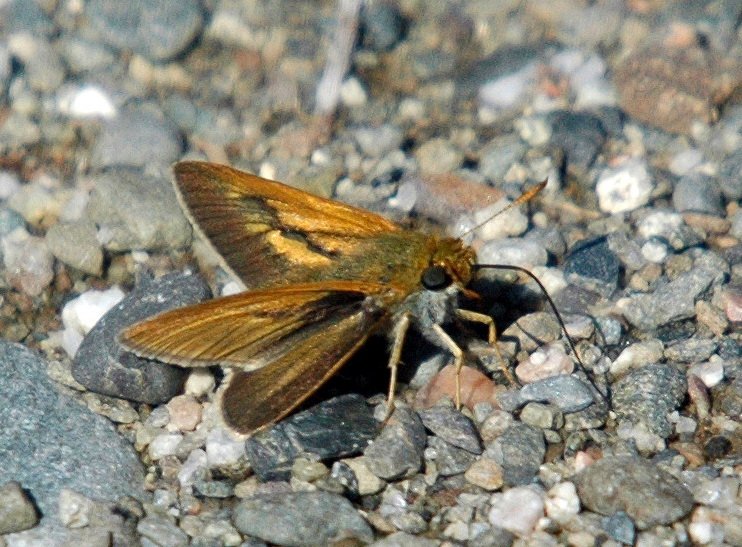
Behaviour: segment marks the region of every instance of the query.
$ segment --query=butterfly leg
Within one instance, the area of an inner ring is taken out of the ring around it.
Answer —
[[[404,313],[397,322],[394,327],[394,339],[392,345],[388,366],[390,370],[390,380],[387,401],[387,408],[384,422],[390,417],[394,409],[394,402],[396,389],[398,366],[401,360],[401,354],[405,337],[410,325],[411,319],[410,313]]]
[[[488,342],[495,350],[502,370],[510,384],[514,386],[518,385],[510,370],[507,363],[503,357],[499,347],[496,343],[497,337],[496,327],[493,319],[488,315],[468,310],[460,309],[456,309],[456,315],[463,320],[484,324],[488,327]]]
[[[455,379],[455,405],[457,410],[461,408],[461,397],[460,372],[463,365],[463,351],[447,333],[443,329],[439,324],[435,324],[432,328],[446,348],[454,355]]]

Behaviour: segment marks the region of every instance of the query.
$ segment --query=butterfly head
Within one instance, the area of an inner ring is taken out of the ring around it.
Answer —
[[[467,246],[459,239],[447,239],[439,240],[437,248],[432,257],[430,264],[423,272],[421,276],[421,283],[427,290],[442,290],[454,283],[462,287],[468,284],[473,274],[473,266],[476,260],[475,252],[471,247]]]

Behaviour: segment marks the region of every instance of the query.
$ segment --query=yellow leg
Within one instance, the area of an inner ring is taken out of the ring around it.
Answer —
[[[459,318],[469,321],[487,325],[488,329],[488,342],[495,350],[502,370],[511,385],[518,385],[511,372],[507,363],[504,359],[499,348],[496,343],[497,339],[496,327],[493,319],[488,315],[468,310],[457,309],[456,313]]]
[[[390,371],[390,379],[387,402],[387,408],[384,420],[385,421],[390,417],[393,411],[397,379],[398,366],[401,359],[401,354],[405,337],[410,324],[410,313],[405,313],[396,324],[394,328],[394,339],[388,364]]]
[[[455,342],[443,329],[441,326],[436,324],[433,329],[443,343],[454,356],[455,376],[455,386],[456,390],[455,395],[455,406],[458,411],[461,407],[461,397],[460,372],[463,365],[463,352],[459,346]]]

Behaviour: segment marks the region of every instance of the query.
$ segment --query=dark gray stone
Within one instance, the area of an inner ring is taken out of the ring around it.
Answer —
[[[369,469],[375,476],[388,480],[416,473],[421,468],[426,439],[425,428],[417,414],[407,407],[397,407],[379,435],[365,450],[366,462]]]
[[[552,126],[552,134],[551,141],[555,147],[563,151],[568,172],[580,177],[585,175],[600,151],[606,139],[606,132],[600,119],[595,115],[585,112],[558,111],[551,114],[549,120]]]
[[[624,456],[603,458],[579,473],[575,478],[579,496],[583,505],[590,510],[605,515],[612,515],[620,511],[625,512],[636,524],[639,529],[646,529],[658,525],[668,525],[688,514],[693,507],[693,497],[690,491],[670,474],[645,460],[638,458]]]
[[[676,183],[673,191],[672,202],[675,209],[679,212],[697,212],[715,215],[723,215],[724,213],[722,202],[721,190],[717,180],[711,177],[697,173],[693,173],[684,176]]]
[[[93,147],[91,163],[94,168],[103,169],[114,166],[143,167],[153,164],[164,166],[168,166],[179,158],[183,149],[183,143],[176,127],[164,118],[161,112],[153,108],[140,108],[127,110],[105,123]]]
[[[145,538],[149,540],[155,545],[165,547],[186,547],[188,544],[188,535],[175,524],[164,517],[156,516],[148,516],[139,521],[137,527],[137,531]]]
[[[436,406],[418,413],[425,427],[437,436],[452,445],[463,449],[474,454],[482,454],[482,445],[476,427],[471,420],[460,412],[450,407]]]
[[[499,463],[503,469],[504,482],[509,486],[525,485],[531,483],[538,472],[546,451],[543,433],[539,428],[517,422],[512,425],[499,437],[486,447],[485,453]]]
[[[124,349],[117,340],[120,331],[125,327],[166,310],[197,303],[209,297],[211,292],[203,279],[198,274],[175,272],[153,281],[143,280],[142,284],[107,313],[86,336],[73,360],[72,373],[75,379],[90,390],[95,392],[150,404],[159,404],[167,401],[179,392],[187,374],[186,369],[138,357]]]
[[[687,390],[687,383],[685,373],[670,364],[652,364],[633,371],[615,384],[613,391],[613,408],[619,418],[627,420],[633,423],[644,423],[650,431],[665,438],[672,434],[672,426],[667,419],[667,414],[680,406]]]
[[[360,395],[350,394],[330,399],[294,415],[265,431],[251,436],[246,442],[246,453],[256,475],[263,481],[276,480],[288,480],[293,462],[298,455],[309,453],[314,454],[323,459],[333,459],[361,453],[378,431],[378,424],[373,417],[373,411]]]
[[[171,184],[163,178],[146,175],[137,170],[119,167],[110,169],[96,177],[96,186],[91,195],[85,214],[88,220],[94,222],[98,227],[98,237],[104,248],[113,251],[166,249],[184,248],[190,243],[192,234],[191,226],[181,210]]]
[[[596,291],[609,297],[618,284],[620,269],[620,262],[610,247],[607,237],[602,236],[594,239],[580,241],[572,248],[564,264],[564,272],[571,280],[586,284],[586,288]]]
[[[607,533],[615,540],[626,545],[633,545],[635,540],[636,532],[634,523],[628,515],[624,511],[620,511],[604,519],[603,526]]]
[[[60,490],[65,488],[73,490],[93,499],[113,501],[126,495],[144,500],[147,496],[143,489],[144,471],[137,455],[129,443],[122,438],[108,420],[90,411],[80,403],[61,393],[47,375],[47,364],[24,346],[0,341],[0,404],[0,484],[15,480],[32,495],[43,516],[56,514]]]
[[[181,53],[192,43],[201,30],[203,22],[201,8],[196,0],[135,0],[123,3],[100,0],[92,0],[86,7],[86,15],[92,29],[103,42],[120,49],[132,50],[154,61],[169,60]]]
[[[353,507],[348,500],[338,495],[320,491],[261,494],[244,499],[234,510],[233,521],[238,530],[245,534],[252,536],[273,544],[299,546],[329,545],[335,540],[347,538],[355,538],[364,542],[373,541],[373,532],[369,525]]]
[[[721,163],[719,170],[719,185],[724,196],[730,201],[742,199],[742,150],[738,149]]]
[[[434,461],[441,476],[447,477],[464,473],[475,461],[476,457],[473,453],[450,444],[438,437],[429,437],[428,442],[428,447],[425,451],[426,458]]]

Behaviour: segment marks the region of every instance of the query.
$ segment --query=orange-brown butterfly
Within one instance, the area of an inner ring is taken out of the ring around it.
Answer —
[[[218,164],[187,161],[174,165],[176,193],[192,222],[223,259],[225,268],[245,283],[249,291],[162,313],[123,330],[119,341],[135,354],[186,367],[221,365],[232,369],[220,399],[225,425],[245,435],[287,416],[336,372],[374,331],[386,326],[391,334],[389,406],[393,403],[397,368],[406,332],[411,325],[432,342],[453,354],[457,373],[462,365],[462,351],[441,326],[459,319],[487,324],[491,344],[496,340],[493,319],[483,314],[459,309],[459,301],[478,266],[474,250],[459,240],[415,232],[373,213],[327,199]],[[545,182],[525,193],[513,205],[525,202],[543,188]],[[457,381],[456,402],[458,408],[460,395]]]

